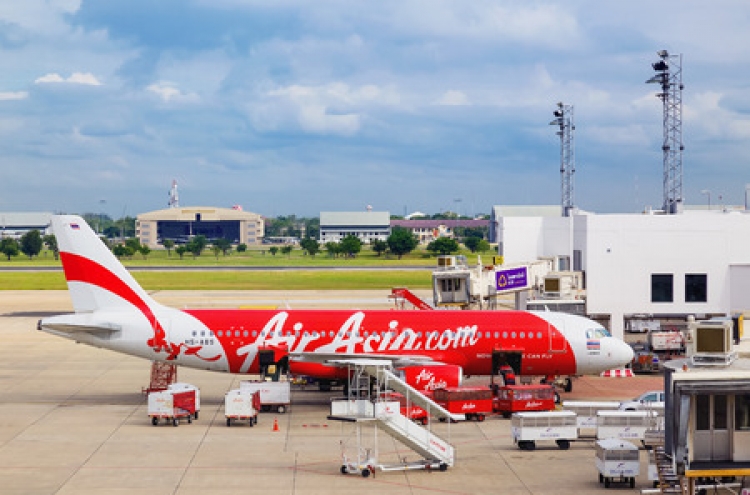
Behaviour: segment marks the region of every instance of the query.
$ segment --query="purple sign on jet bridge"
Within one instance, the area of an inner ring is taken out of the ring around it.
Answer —
[[[515,268],[497,271],[496,274],[496,289],[499,291],[503,291],[522,288],[528,286],[528,280],[527,267],[521,267],[519,268]]]

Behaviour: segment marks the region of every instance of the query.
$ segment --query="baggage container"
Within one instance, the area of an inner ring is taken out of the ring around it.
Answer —
[[[551,411],[556,408],[555,399],[555,389],[550,385],[507,385],[495,389],[495,396],[493,402],[493,412],[500,413],[506,418],[510,418],[512,414],[516,412],[533,411]]]
[[[151,419],[152,425],[157,426],[161,418],[171,423],[178,427],[180,418],[186,418],[188,423],[192,423],[192,418],[195,412],[195,402],[196,390],[177,391],[171,390],[164,390],[166,391],[153,392],[148,395],[148,415]]]
[[[290,405],[290,392],[291,390],[289,381],[258,381],[244,380],[240,382],[240,390],[244,390],[252,392],[259,392],[261,411],[275,411],[279,413],[285,413],[288,409]]]
[[[448,388],[437,389],[433,391],[433,400],[439,405],[453,414],[464,414],[466,420],[476,419],[478,421],[484,421],[487,415],[492,413],[493,409],[493,403],[492,390],[485,387],[450,387]]]
[[[646,431],[654,427],[657,421],[657,417],[654,411],[599,411],[597,414],[597,439],[602,439],[611,438],[629,440],[644,440]]]
[[[225,409],[226,423],[227,427],[231,426],[233,421],[242,421],[247,420],[252,428],[257,423],[258,417],[258,413],[261,407],[260,400],[260,396],[258,392],[252,392],[248,390],[235,389],[229,391],[225,396]]]
[[[400,405],[400,410],[401,414],[414,421],[423,425],[427,425],[429,422],[429,414],[422,408],[411,403],[403,394],[389,391],[381,394],[381,399],[387,401],[398,401]]]
[[[198,419],[200,408],[200,390],[196,387],[194,385],[182,382],[176,382],[168,385],[167,390],[177,391],[178,392],[191,390],[195,391],[195,411],[193,415],[194,419]]]
[[[618,410],[620,403],[615,401],[563,401],[563,410],[571,411],[577,414],[577,424],[579,432],[579,437],[584,436],[595,436],[597,427],[597,413],[600,411],[611,411]]]
[[[604,484],[605,488],[609,488],[612,482],[628,483],[631,489],[635,487],[635,477],[639,475],[640,469],[640,462],[639,449],[630,442],[613,438],[597,440],[595,448],[596,466],[599,472],[599,482]]]
[[[514,441],[521,450],[535,450],[537,440],[554,440],[560,449],[567,450],[570,446],[570,441],[578,439],[578,430],[576,422],[576,413],[569,411],[549,411],[547,412],[519,412],[512,415],[511,422],[511,433]]]

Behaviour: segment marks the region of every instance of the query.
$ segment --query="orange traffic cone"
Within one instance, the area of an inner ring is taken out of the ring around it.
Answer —
[[[273,432],[279,431],[279,428],[277,418],[274,418],[274,421],[272,431],[275,431]]]

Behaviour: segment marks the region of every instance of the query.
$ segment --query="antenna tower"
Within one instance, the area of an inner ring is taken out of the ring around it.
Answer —
[[[179,200],[177,186],[177,180],[172,180],[172,186],[169,192],[169,197],[168,206],[171,208],[179,208]]]
[[[661,50],[656,53],[661,59],[651,65],[657,74],[645,82],[658,83],[661,87],[661,91],[655,95],[663,102],[663,191],[664,211],[669,214],[681,213],[683,204],[682,186],[683,178],[683,171],[682,158],[684,147],[682,140],[682,91],[684,87],[682,83],[682,55],[670,55],[667,50]]]
[[[552,114],[556,117],[549,125],[556,125],[560,128],[556,133],[560,138],[561,142],[560,159],[561,187],[561,204],[563,216],[570,216],[575,207],[574,204],[574,188],[575,156],[573,132],[575,128],[573,116],[574,114],[572,105],[566,105],[559,101],[556,109]]]

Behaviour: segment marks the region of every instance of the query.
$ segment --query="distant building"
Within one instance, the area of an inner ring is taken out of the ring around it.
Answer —
[[[137,216],[136,227],[136,235],[142,244],[146,245],[153,249],[160,247],[163,240],[169,239],[178,244],[186,243],[193,237],[197,235],[203,235],[210,241],[222,238],[230,240],[234,244],[244,243],[250,245],[257,245],[262,243],[264,228],[263,218],[257,214],[236,209],[209,207],[175,207],[141,214]]]
[[[487,228],[491,225],[489,220],[459,219],[452,220],[444,219],[437,219],[433,220],[390,220],[391,227],[399,226],[407,229],[417,237],[420,243],[429,243],[440,237],[455,238],[455,230],[457,227],[468,228]]]
[[[750,212],[716,210],[710,211],[685,211],[681,214],[667,215],[650,212],[643,214],[575,214],[568,217],[556,216],[527,216],[499,215],[492,209],[498,253],[507,265],[522,264],[542,259],[553,260],[555,270],[571,270],[583,272],[586,292],[586,313],[605,324],[616,336],[622,337],[626,320],[641,317],[671,321],[684,321],[689,314],[701,318],[750,310],[750,237]]]
[[[50,228],[52,213],[48,212],[0,212],[0,237],[9,237],[17,239],[32,230],[37,230],[43,235],[47,235],[51,233]]]
[[[374,239],[386,241],[390,233],[390,212],[364,211],[366,212],[320,212],[320,241],[324,244],[328,242],[339,242],[345,237],[353,235],[359,238],[362,242],[367,243]]]

